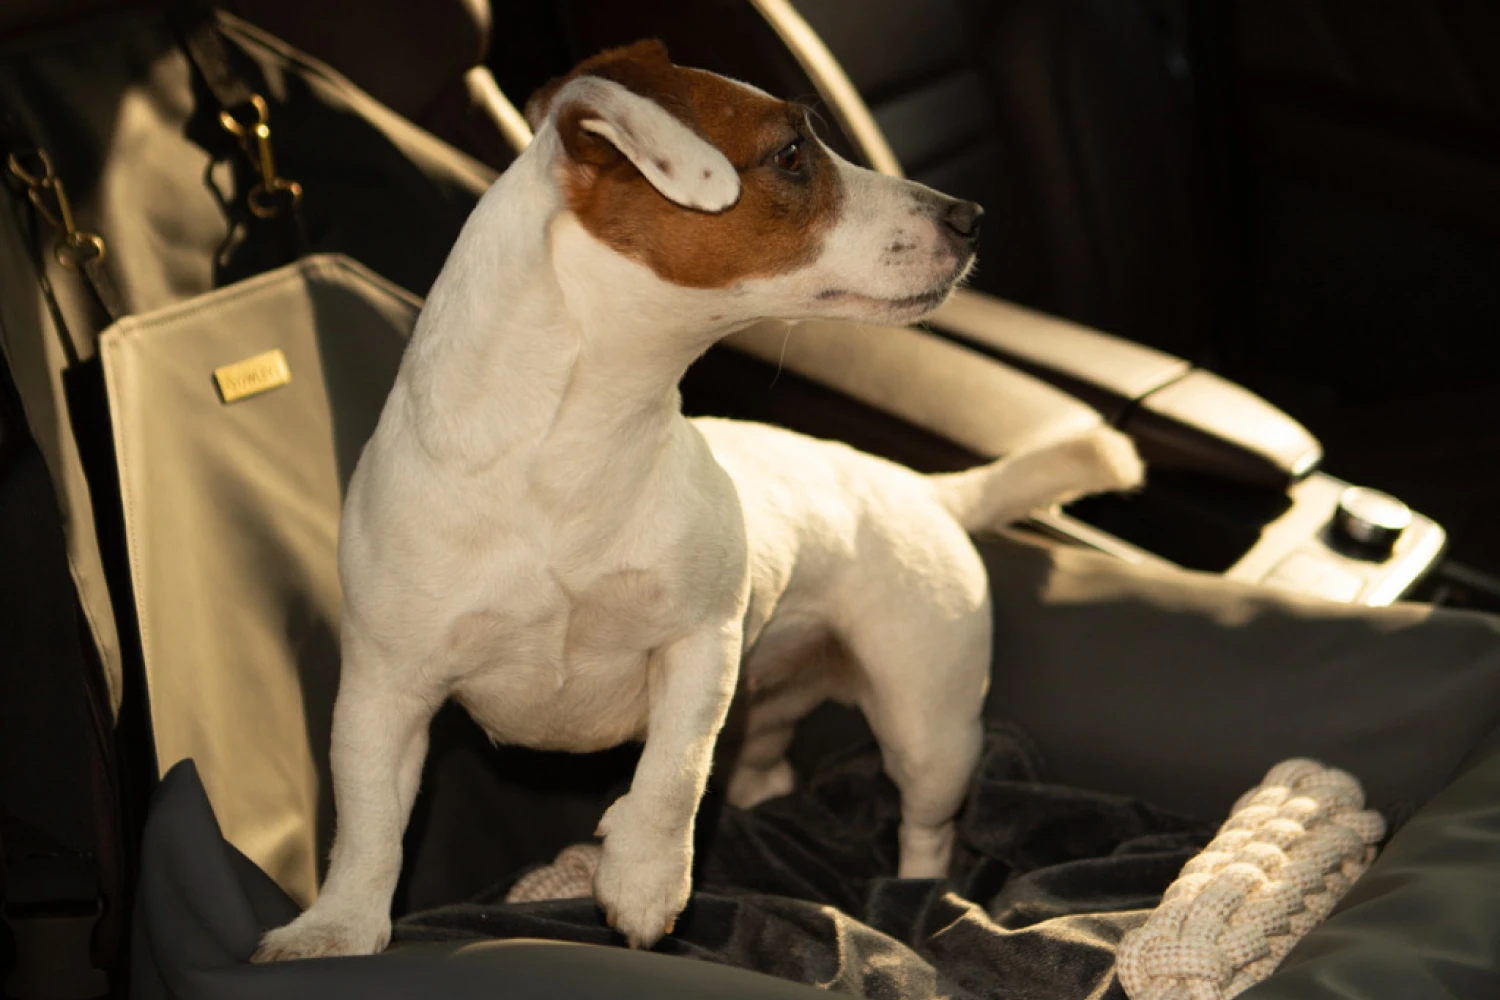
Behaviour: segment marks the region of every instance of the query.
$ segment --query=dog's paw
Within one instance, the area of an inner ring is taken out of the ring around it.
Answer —
[[[623,935],[631,948],[649,948],[674,929],[676,919],[687,904],[691,889],[691,838],[689,832],[669,833],[650,818],[635,816],[626,795],[611,806],[598,826],[605,838],[602,853],[593,881],[594,895],[610,927]]]
[[[252,963],[261,964],[308,958],[367,955],[382,951],[390,940],[390,924],[388,919],[357,921],[342,920],[310,910],[288,925],[265,934],[251,959]]]
[[[755,767],[742,763],[735,767],[728,784],[726,795],[729,802],[740,809],[749,809],[765,801],[788,794],[794,790],[796,782],[795,771],[784,758],[767,768]]]
[[[1076,440],[1075,444],[1086,452],[1084,466],[1091,470],[1088,483],[1083,484],[1091,492],[1136,490],[1144,483],[1146,468],[1133,442],[1127,435],[1108,427],[1099,427]]]

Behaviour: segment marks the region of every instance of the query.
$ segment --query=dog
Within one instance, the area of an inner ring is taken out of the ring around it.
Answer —
[[[1013,521],[1044,504],[1139,484],[1143,468],[1129,440],[1108,428],[1034,447],[971,471],[932,478],[849,448],[757,424],[683,417],[677,385],[688,366],[717,340],[755,320],[821,318],[892,324],[915,321],[938,306],[972,267],[982,209],[912,182],[879,175],[839,159],[812,134],[805,108],[708,72],[674,65],[659,42],[603,52],[547,86],[527,105],[535,139],[476,205],[430,293],[381,416],[348,487],[339,538],[343,660],[330,746],[338,829],[322,894],[301,917],[265,935],[255,960],[372,953],[386,946],[405,824],[418,789],[431,717],[453,698],[498,742],[582,753],[644,740],[630,789],[604,811],[594,894],[608,921],[632,947],[648,947],[670,931],[689,898],[694,819],[732,698],[742,688],[747,713],[744,741],[726,787],[729,800],[745,807],[793,787],[786,752],[796,720],[829,697],[858,706],[868,720],[901,798],[899,875],[932,878],[946,874],[956,814],[979,755],[992,646],[988,580],[968,532]]]

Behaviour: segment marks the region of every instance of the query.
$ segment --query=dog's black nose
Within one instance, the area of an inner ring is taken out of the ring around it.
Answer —
[[[984,213],[982,206],[973,201],[952,201],[943,218],[947,227],[964,240],[972,244],[977,242]]]

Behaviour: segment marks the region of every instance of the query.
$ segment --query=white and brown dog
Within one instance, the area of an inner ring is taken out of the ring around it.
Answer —
[[[848,448],[760,425],[683,417],[676,383],[712,343],[754,320],[820,317],[886,323],[911,322],[939,305],[972,264],[980,207],[845,163],[812,136],[804,109],[716,75],[673,65],[659,43],[643,43],[597,56],[543,90],[528,107],[536,139],[478,203],[432,290],[381,418],[350,483],[340,534],[343,669],[333,722],[332,764],[339,825],[327,881],[317,902],[296,921],[265,936],[257,960],[375,952],[387,943],[404,828],[418,788],[432,715],[453,697],[500,743],[586,752],[644,739],[631,788],[602,815],[603,850],[593,890],[609,921],[634,946],[649,946],[669,930],[688,900],[694,817],[733,694],[748,698],[747,736],[728,784],[730,800],[745,805],[789,790],[794,779],[784,756],[796,720],[827,697],[858,705],[870,723],[901,799],[900,875],[942,876],[949,861],[954,819],[979,754],[992,630],[986,575],[965,530],[1002,524],[1059,499],[1138,484],[1143,470],[1129,441],[1108,429],[1030,450],[968,473],[930,478]]]

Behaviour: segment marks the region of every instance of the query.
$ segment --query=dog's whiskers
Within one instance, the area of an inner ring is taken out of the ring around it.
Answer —
[[[778,358],[776,369],[768,388],[774,388],[778,381],[784,367],[784,359],[793,328],[793,323],[786,323],[786,331]]]

